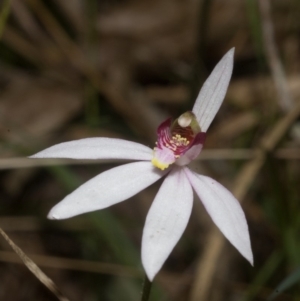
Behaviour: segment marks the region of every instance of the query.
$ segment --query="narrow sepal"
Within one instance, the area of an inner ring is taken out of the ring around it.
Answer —
[[[233,64],[234,48],[228,51],[216,66],[202,87],[196,100],[192,111],[196,116],[202,132],[203,131],[206,132],[214,118],[220,107],[224,99],[229,83],[232,73],[233,68]]]
[[[160,179],[165,173],[153,167],[150,162],[136,162],[119,166],[104,172],[90,180],[81,186],[62,200],[62,201],[52,208],[48,215],[48,218],[53,219],[64,219],[88,212],[102,209],[123,201],[131,197]]]
[[[193,188],[216,225],[224,235],[249,262],[253,265],[253,257],[250,240],[247,222],[243,211],[237,199],[232,194],[232,193],[216,181],[208,177],[197,174],[191,171],[187,168],[184,169]]]
[[[187,225],[191,213],[193,201],[193,194],[191,186],[186,176],[180,167],[174,167],[161,186],[152,204],[147,216],[143,232],[142,245],[142,262],[149,280],[153,281],[153,279],[164,263],[182,235]]]
[[[152,156],[152,150],[148,147],[141,144],[125,140],[112,138],[86,138],[62,143],[52,146],[30,157],[31,158],[59,158],[82,159],[112,159],[145,160],[151,160]]]

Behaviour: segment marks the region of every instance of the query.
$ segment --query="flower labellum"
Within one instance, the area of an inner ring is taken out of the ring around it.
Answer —
[[[88,212],[102,209],[123,201],[133,196],[163,177],[165,178],[152,204],[147,216],[143,232],[142,245],[142,262],[148,278],[152,281],[164,263],[182,235],[187,225],[192,210],[194,190],[213,221],[224,235],[241,254],[253,265],[253,258],[248,228],[244,213],[239,203],[227,189],[211,178],[197,174],[186,166],[199,155],[202,149],[208,129],[224,99],[232,73],[234,49],[231,49],[221,60],[214,69],[204,84],[196,100],[192,111],[185,112],[174,121],[168,119],[159,126],[157,132],[158,139],[154,150],[141,144],[120,139],[106,138],[89,138],[57,144],[34,155],[30,158],[60,158],[83,159],[115,159],[134,160],[138,161],[118,166],[102,173],[82,185],[50,210],[48,218],[53,219],[64,219]]]
[[[186,112],[177,119],[171,124],[171,119],[166,120],[159,126],[157,131],[158,139],[157,145],[154,149],[154,153],[151,163],[156,167],[162,170],[167,168],[188,151],[194,146],[198,146],[199,154],[201,150],[205,139],[205,133],[201,132],[200,127],[193,112]]]

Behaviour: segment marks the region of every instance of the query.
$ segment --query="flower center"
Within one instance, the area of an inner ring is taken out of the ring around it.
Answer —
[[[176,124],[172,130],[172,126],[170,130],[171,134],[171,138],[167,137],[161,142],[165,144],[163,146],[168,148],[174,152],[175,156],[175,157],[179,157],[186,148],[194,138],[190,127],[183,128],[178,125],[180,124]]]
[[[156,167],[163,170],[173,163],[179,158],[187,152],[193,145],[203,143],[204,141],[205,133],[202,133],[199,125],[194,114],[191,112],[186,112],[173,122],[169,119],[164,122],[159,126],[157,131],[158,139],[156,143],[156,147],[154,149],[154,153],[152,161],[152,164]],[[198,139],[199,135],[204,139]]]

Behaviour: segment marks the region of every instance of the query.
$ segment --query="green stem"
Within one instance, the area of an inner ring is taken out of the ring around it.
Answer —
[[[149,299],[151,289],[152,285],[152,283],[148,278],[146,274],[145,276],[143,286],[141,301],[148,301]]]

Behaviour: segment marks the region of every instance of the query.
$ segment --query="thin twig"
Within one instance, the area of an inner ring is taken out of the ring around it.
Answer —
[[[94,160],[88,159],[83,160],[63,159],[56,158],[50,159],[37,159],[21,158],[17,157],[15,158],[8,158],[0,159],[0,170],[43,167],[49,166],[66,165],[85,165],[100,164],[121,163],[125,163],[129,160],[110,160],[98,159]],[[203,150],[197,160],[201,161],[238,160],[247,160],[255,158],[257,154],[258,150],[246,149],[207,149]],[[277,150],[272,153],[272,156],[277,159],[288,160],[300,160],[300,152],[298,148],[283,148]]]
[[[237,176],[232,191],[236,198],[242,202],[243,202],[248,191],[263,165],[268,154],[273,151],[278,144],[285,135],[288,130],[300,114],[300,103],[281,119],[277,123],[268,133],[263,136],[257,148],[255,149],[256,153],[255,157],[246,163]],[[209,294],[217,266],[218,259],[221,255],[225,244],[225,239],[216,228],[213,228],[208,236],[206,245],[201,257],[198,262],[196,269],[196,273],[194,282],[192,286],[191,301],[204,301],[209,300]]]
[[[61,301],[67,301],[70,299],[68,299],[64,296],[56,285],[39,267],[21,250],[8,236],[0,227],[0,233],[23,262],[26,266],[39,280],[41,282]]]
[[[269,66],[271,70],[272,75],[277,92],[279,105],[284,112],[287,112],[293,108],[294,102],[289,93],[285,75],[283,67],[281,62],[279,56],[275,41],[273,23],[271,17],[271,13],[270,0],[260,0],[258,1],[261,17],[262,27],[264,46]]]

